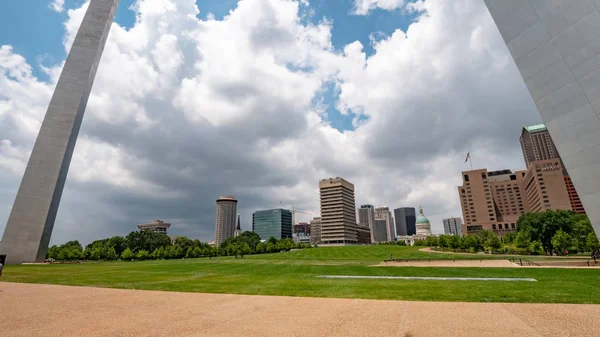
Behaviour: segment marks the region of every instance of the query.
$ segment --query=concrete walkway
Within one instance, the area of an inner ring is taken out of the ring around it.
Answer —
[[[597,336],[600,329],[600,305],[572,305],[416,302],[229,295],[146,291],[8,283],[0,282],[0,337],[42,336],[209,336],[213,337],[246,336],[362,337],[435,336]]]

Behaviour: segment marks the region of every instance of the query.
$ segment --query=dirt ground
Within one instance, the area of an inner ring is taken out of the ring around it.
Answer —
[[[313,337],[418,336],[597,336],[600,305],[517,304],[417,302],[231,295],[146,291],[8,283],[0,282],[0,337],[46,336],[201,336],[276,336],[281,337],[296,336]]]
[[[395,262],[382,262],[376,266],[391,266],[396,267],[400,266],[421,267],[496,267],[500,268],[515,267],[519,267],[511,262],[507,260],[418,260],[414,261],[408,260],[409,261]]]

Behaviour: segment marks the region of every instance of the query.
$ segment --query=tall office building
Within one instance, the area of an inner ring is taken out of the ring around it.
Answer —
[[[371,242],[376,242],[375,237],[374,229],[375,221],[375,209],[373,205],[361,205],[358,210],[359,226],[366,228],[369,228],[371,236]]]
[[[311,244],[320,244],[321,242],[321,217],[314,217],[310,222],[310,238]]]
[[[387,241],[392,242],[396,236],[394,225],[394,220],[392,214],[387,206],[380,206],[375,209],[375,220],[386,220],[386,233]]]
[[[525,186],[524,191],[528,208],[528,212],[541,212],[552,209],[557,210],[572,210],[571,200],[570,200],[564,177],[560,159],[555,159],[535,161],[531,163],[524,177],[523,185]]]
[[[14,264],[26,262],[40,262],[45,260],[54,225],[76,142],[96,73],[119,1],[115,0],[91,0],[79,28],[57,83],[46,113],[41,125],[4,231],[0,247],[0,254],[7,254],[5,263]]]
[[[410,236],[416,234],[416,212],[415,208],[409,207],[402,208],[398,208],[394,210],[395,226],[397,236]]]
[[[495,0],[484,0],[524,80],[577,191],[588,216],[597,235],[600,236],[600,146],[600,98],[598,89],[600,85],[600,47],[600,2],[596,0],[554,0],[550,1],[528,0],[517,1]]]
[[[372,241],[373,243],[384,242],[389,242],[388,235],[387,227],[387,223],[386,219],[375,219],[372,234],[373,239]]]
[[[453,235],[462,236],[462,228],[463,222],[461,218],[459,217],[455,217],[451,218],[443,219],[444,233],[447,235]]]
[[[237,201],[234,196],[221,196],[216,202],[216,213],[215,236],[215,245],[218,247],[227,239],[234,236],[236,227]]]
[[[338,177],[321,180],[319,183],[320,195],[321,221],[321,240],[322,244],[331,245],[341,245],[365,243],[370,243],[371,236],[368,229],[358,226],[356,222],[356,216],[354,192],[354,185],[342,178]]]
[[[264,210],[253,212],[253,224],[252,226],[253,232],[257,233],[262,240],[268,240],[271,236],[277,239],[292,238],[292,211],[285,209],[273,209],[269,210]]]
[[[555,145],[545,125],[541,124],[523,128],[520,138],[523,153],[527,168],[529,169],[530,165],[535,164],[540,165],[546,165],[544,161],[554,159],[559,160],[562,171],[564,183],[567,189],[572,211],[579,213],[586,213],[575,188],[559,155]],[[555,171],[552,176],[557,176]]]
[[[518,171],[514,173],[508,170],[493,171],[489,172],[485,169],[474,170],[462,172],[463,176],[463,185],[458,187],[458,192],[460,197],[464,221],[462,231],[463,235],[473,234],[485,229],[495,231],[502,236],[505,231],[516,230],[516,223],[520,215],[527,211],[526,201],[522,183],[526,171]]]
[[[535,161],[559,158],[559,155],[555,145],[548,131],[544,124],[525,127],[522,130],[521,135],[519,140],[521,145],[526,167],[529,167],[530,164]]]

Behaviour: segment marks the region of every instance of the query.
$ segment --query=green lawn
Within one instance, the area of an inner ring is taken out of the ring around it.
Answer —
[[[173,260],[137,262],[112,262],[98,263],[6,266],[2,280],[13,282],[42,283],[120,288],[196,292],[271,295],[440,301],[521,302],[566,303],[589,303],[600,304],[600,292],[596,289],[600,283],[600,269],[460,268],[390,267],[370,267],[392,255],[396,258],[425,259],[479,258],[479,256],[440,254],[419,252],[417,247],[366,246],[307,249],[301,252],[293,252],[251,256],[244,259],[225,258]],[[319,275],[441,276],[460,277],[534,277],[539,282],[457,281],[436,281],[319,279]]]

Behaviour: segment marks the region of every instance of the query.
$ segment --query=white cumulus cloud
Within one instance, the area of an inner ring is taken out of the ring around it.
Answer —
[[[53,11],[58,12],[60,13],[64,11],[64,0],[53,0],[50,4],[49,6]]]

